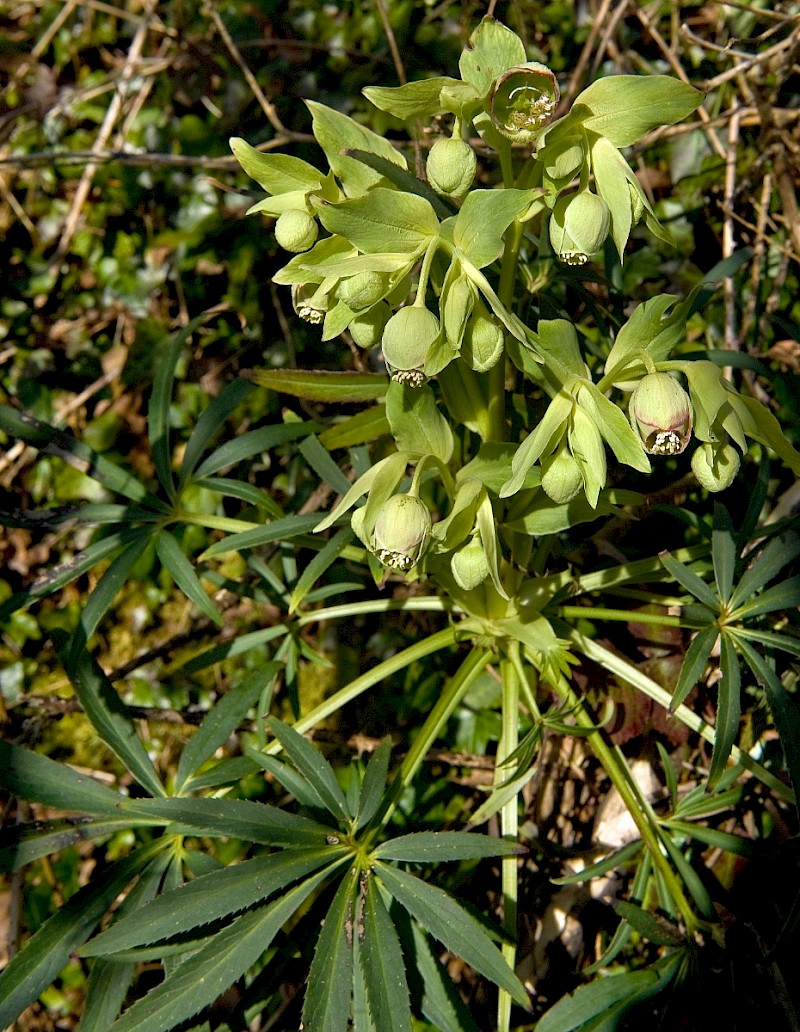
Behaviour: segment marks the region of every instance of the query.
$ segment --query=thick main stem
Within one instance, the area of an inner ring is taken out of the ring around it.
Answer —
[[[562,680],[554,689],[573,712],[578,725],[588,731],[586,738],[597,758],[619,794],[638,829],[644,844],[663,880],[685,923],[688,935],[692,936],[700,923],[686,897],[680,880],[666,855],[652,820],[652,810],[631,779],[629,773],[617,751],[609,744],[580,699],[568,683]]]
[[[501,659],[502,691],[502,731],[498,746],[495,773],[495,786],[509,778],[513,772],[513,764],[508,761],[519,745],[519,681],[515,662],[509,657]],[[503,905],[503,928],[510,941],[502,944],[502,954],[513,971],[516,960],[518,873],[516,855],[504,857],[501,862],[501,874]],[[502,838],[516,842],[518,834],[518,798],[515,794],[501,809],[500,814]],[[498,1001],[498,1032],[508,1032],[510,1026],[511,998],[509,992],[500,989]],[[518,651],[518,643],[513,642],[510,647]]]

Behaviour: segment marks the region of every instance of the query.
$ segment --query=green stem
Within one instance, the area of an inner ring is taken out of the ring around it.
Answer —
[[[662,878],[669,893],[684,921],[689,938],[698,929],[701,922],[686,897],[681,880],[665,855],[652,809],[632,778],[622,755],[608,743],[603,733],[596,726],[584,703],[566,681],[562,680],[555,688],[562,700],[569,705],[579,726],[588,730],[586,738],[629,812],[640,833],[642,840]]]
[[[450,647],[456,643],[459,631],[454,627],[447,627],[384,661],[357,678],[315,707],[307,714],[296,721],[293,727],[301,734],[309,730],[353,700],[375,684],[419,660],[435,652]],[[273,755],[281,752],[282,748],[279,742],[273,741],[264,752]]]
[[[392,816],[404,791],[411,782],[424,758],[470,687],[490,659],[493,653],[491,649],[482,649],[474,647],[456,673],[450,680],[428,716],[405,757],[381,808],[372,823],[373,829],[369,837],[370,841]]]
[[[671,694],[631,663],[576,630],[571,628],[568,637],[579,651],[644,694],[667,710],[671,707]],[[791,789],[747,753],[733,745],[731,755],[733,762],[739,764],[772,791],[777,797],[790,804],[794,804],[795,796]],[[688,727],[697,733],[713,746],[715,739],[715,729],[682,703],[673,711],[673,715]]]
[[[599,607],[567,606],[558,606],[555,612],[564,619],[591,619],[640,623],[679,627],[683,624],[679,617],[655,613],[643,613],[639,611],[622,610]]]
[[[500,664],[502,679],[502,729],[496,757],[495,776],[496,785],[510,776],[508,761],[519,745],[519,693],[520,685],[516,666],[519,660],[519,642],[513,642],[508,646],[515,651],[517,663],[511,656],[504,657]],[[501,876],[503,903],[503,928],[510,941],[502,944],[502,953],[510,968],[514,970],[516,963],[518,872],[517,857],[513,855],[501,858]],[[518,798],[515,794],[502,808],[500,814],[502,838],[516,842],[518,835]],[[498,1032],[509,1032],[512,998],[506,990],[500,989],[498,1000]]]

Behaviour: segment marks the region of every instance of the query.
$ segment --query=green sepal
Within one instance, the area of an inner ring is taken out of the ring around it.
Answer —
[[[362,91],[369,101],[379,109],[404,120],[421,119],[426,122],[446,110],[452,110],[442,100],[442,91],[446,88],[457,89],[461,82],[451,77],[443,76],[407,83],[399,87],[366,87]]]
[[[376,186],[385,186],[389,183],[384,177],[361,162],[346,155],[344,151],[351,149],[374,153],[403,168],[407,167],[405,160],[389,141],[363,126],[347,116],[321,103],[307,100],[306,104],[312,115],[312,128],[314,136],[327,157],[330,167],[342,184],[346,195],[352,197],[364,194]]]
[[[386,415],[399,450],[405,454],[410,461],[417,461],[427,454],[432,454],[445,463],[449,462],[454,449],[454,436],[449,423],[437,407],[434,394],[430,387],[413,388],[392,382],[389,386],[386,395]]]
[[[698,107],[704,95],[694,88],[670,76],[656,75],[638,76],[634,75],[604,76],[592,84],[575,99],[573,109],[581,110],[581,120],[584,128],[605,137],[617,148],[629,146],[635,143],[648,132],[660,126],[669,125],[682,120]]]
[[[459,69],[462,79],[470,85],[480,97],[486,97],[494,81],[506,70],[526,63],[527,57],[523,43],[515,33],[491,17],[485,17],[470,37],[467,48],[463,51],[459,63]]]

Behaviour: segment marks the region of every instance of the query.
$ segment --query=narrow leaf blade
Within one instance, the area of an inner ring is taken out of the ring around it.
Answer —
[[[314,788],[331,814],[339,820],[346,822],[351,819],[344,795],[337,781],[333,770],[316,747],[291,727],[272,717],[268,722],[270,728],[295,766]]]
[[[375,865],[375,872],[392,896],[432,935],[446,947],[511,995],[516,1002],[523,1006],[528,1006],[528,996],[524,987],[478,922],[457,904],[453,898],[445,892],[401,870],[380,862]]]
[[[162,564],[172,577],[180,591],[207,617],[219,627],[223,626],[222,616],[205,590],[192,564],[183,552],[176,538],[170,531],[163,528],[155,538],[156,552]]]
[[[154,796],[165,796],[165,790],[155,770],[145,747],[135,730],[126,708],[110,681],[94,658],[82,650],[73,663],[69,637],[65,632],[54,630],[51,635],[57,652],[67,668],[67,672],[85,712],[98,734],[119,758],[141,786]]]

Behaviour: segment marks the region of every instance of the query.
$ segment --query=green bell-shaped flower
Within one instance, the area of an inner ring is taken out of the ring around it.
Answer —
[[[691,464],[693,472],[701,486],[710,492],[719,492],[729,487],[737,475],[740,465],[740,459],[739,454],[735,447],[729,443],[715,444],[705,443],[696,449],[693,455]]]
[[[387,291],[388,285],[388,277],[384,274],[368,271],[341,280],[336,291],[337,297],[354,311],[358,312],[369,308],[383,298]]]
[[[679,454],[685,449],[691,436],[692,422],[692,410],[689,396],[673,376],[665,372],[652,372],[642,378],[632,393],[629,405],[629,417],[632,427],[638,434],[646,451],[650,454],[663,455]]]
[[[565,443],[551,456],[542,462],[541,486],[550,499],[559,504],[566,504],[574,499],[580,492],[583,487],[583,475],[579,465]]]
[[[427,381],[423,369],[426,358],[438,341],[441,333],[440,323],[436,316],[426,308],[418,305],[411,305],[401,309],[390,318],[383,332],[382,345],[385,360],[392,370],[392,379],[412,387],[421,386]]]
[[[355,343],[360,347],[367,349],[377,347],[380,342],[387,323],[391,315],[391,310],[388,304],[381,301],[365,312],[361,312],[350,322],[348,329]]]
[[[327,293],[316,284],[307,284],[293,284],[291,292],[292,304],[295,312],[301,319],[314,325],[318,325],[322,323],[329,306]]]
[[[419,560],[427,549],[430,540],[432,525],[430,513],[422,501],[413,494],[398,494],[389,498],[379,511],[373,531],[373,551],[383,565],[405,572],[412,568]]]
[[[576,266],[585,264],[589,258],[600,250],[610,230],[611,221],[609,208],[601,198],[587,190],[583,190],[576,194],[560,198],[553,210],[549,226],[550,241],[558,258],[566,264]]]
[[[276,240],[281,247],[290,252],[299,253],[309,250],[317,240],[319,230],[316,221],[305,210],[293,209],[284,212],[280,215],[275,225],[274,231]]]
[[[505,332],[502,326],[490,312],[482,300],[478,299],[475,303],[474,310],[467,323],[460,351],[461,358],[475,371],[484,372],[496,365],[504,353]]]
[[[440,139],[435,142],[429,153],[426,164],[426,172],[428,181],[438,193],[459,198],[466,194],[473,182],[477,171],[477,158],[474,151],[467,142],[457,137],[447,139]]]
[[[494,81],[489,94],[489,112],[495,128],[505,137],[516,143],[526,144],[533,143],[552,118],[559,99],[558,83],[552,71],[538,62],[531,62],[507,70]]]
[[[487,579],[490,573],[489,565],[479,533],[476,532],[468,542],[454,552],[450,560],[451,571],[456,582],[464,591],[470,591],[476,588]]]

